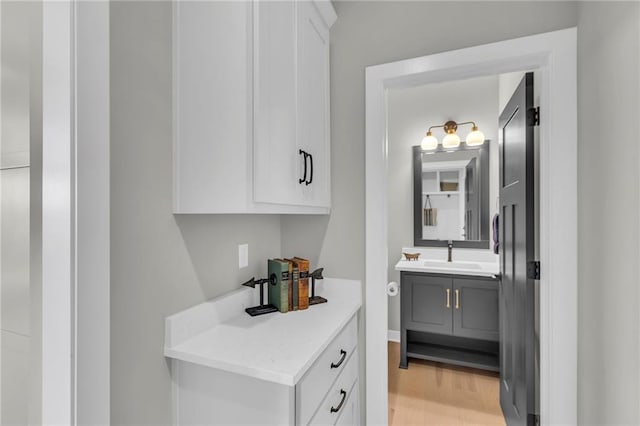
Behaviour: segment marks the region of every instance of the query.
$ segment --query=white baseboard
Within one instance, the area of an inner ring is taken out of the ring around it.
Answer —
[[[400,342],[400,331],[398,330],[388,330],[388,341],[395,342]]]

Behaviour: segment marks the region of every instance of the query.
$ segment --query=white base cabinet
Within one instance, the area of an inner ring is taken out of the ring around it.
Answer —
[[[299,383],[293,386],[285,385],[178,360],[172,360],[174,387],[175,425],[222,425],[235,424],[258,425],[359,425],[359,391],[358,387],[359,359],[357,348],[357,336],[355,316],[311,367]]]
[[[318,282],[315,290],[329,301],[304,310],[282,314],[278,312],[252,318],[244,312],[244,308],[256,305],[258,293],[252,289],[243,288],[195,306],[166,318],[164,355],[171,361],[174,425],[227,425],[232,424],[255,425],[360,425],[358,322],[358,313],[361,306],[361,282],[326,278]]]
[[[173,19],[174,131],[174,213],[295,213],[328,214],[330,207],[329,56],[329,29],[337,17],[329,0],[278,2],[265,1],[241,2],[175,2]]]
[[[234,424],[255,425],[293,425],[295,416],[294,389],[291,387],[188,362],[172,360],[172,373],[174,385],[174,425],[230,425]]]

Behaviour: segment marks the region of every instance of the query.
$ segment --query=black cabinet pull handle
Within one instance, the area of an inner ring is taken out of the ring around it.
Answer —
[[[338,368],[344,361],[346,357],[347,353],[347,352],[341,349],[340,351],[341,357],[337,364],[331,363],[331,368]]]
[[[308,181],[305,181],[305,185],[307,185],[307,186],[312,183],[313,179],[313,158],[312,154],[308,154],[309,159],[310,163],[310,177]]]
[[[340,391],[342,398],[338,406],[336,407],[331,407],[331,413],[334,413],[340,411],[340,410],[343,405],[346,398],[347,393],[342,388]]]
[[[302,155],[303,155],[304,163],[304,174],[303,178],[299,178],[298,182],[301,184],[304,182],[306,183],[307,177],[307,156],[308,154],[304,151],[300,149],[299,150],[299,154]]]

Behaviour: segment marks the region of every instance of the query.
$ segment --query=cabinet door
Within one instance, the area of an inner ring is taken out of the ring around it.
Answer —
[[[306,177],[304,160],[298,163],[303,168],[298,172],[303,178],[300,188],[305,204],[328,207],[330,203],[330,163],[329,96],[329,30],[322,19],[314,2],[298,2],[298,43],[297,47],[298,63],[298,86],[297,90],[298,110],[297,132],[299,149],[307,153]]]
[[[453,327],[453,335],[492,341],[498,341],[499,337],[498,304],[498,286],[497,281],[477,278],[454,278],[453,283]]]
[[[247,178],[248,157],[252,142],[251,69],[251,5],[244,2],[173,2],[173,45],[174,181],[174,213],[232,213],[245,211],[250,197],[251,180]]]
[[[254,128],[254,201],[258,202],[295,205],[301,203],[298,171],[301,156],[297,153],[296,126],[296,14],[297,2],[285,2],[255,1],[254,6]]]
[[[422,275],[407,274],[403,276],[401,293],[402,301],[401,311],[406,329],[444,334],[452,334],[452,300],[453,295],[451,289],[452,282],[451,278]]]

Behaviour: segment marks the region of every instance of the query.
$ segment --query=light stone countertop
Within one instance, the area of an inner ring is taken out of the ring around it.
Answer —
[[[219,369],[289,386],[295,385],[332,340],[358,311],[362,303],[362,291],[360,281],[327,278],[316,282],[316,294],[328,298],[328,303],[310,306],[307,310],[290,312],[285,314],[277,312],[251,318],[243,309],[258,304],[258,290],[245,287],[191,308],[166,318],[165,323],[165,344],[164,353],[166,357]]]

